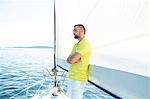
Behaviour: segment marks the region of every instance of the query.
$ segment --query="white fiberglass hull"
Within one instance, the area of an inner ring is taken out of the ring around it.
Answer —
[[[150,78],[146,76],[139,75],[127,72],[112,69],[96,66],[91,66],[90,71],[90,77],[89,79],[93,82],[97,84],[111,92],[119,96],[124,99],[148,99],[150,96]]]

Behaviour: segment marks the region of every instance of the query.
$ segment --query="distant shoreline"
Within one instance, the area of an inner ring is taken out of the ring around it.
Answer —
[[[53,49],[53,47],[47,46],[16,46],[14,47],[4,47],[7,48],[48,48]],[[0,48],[2,48],[1,46]]]

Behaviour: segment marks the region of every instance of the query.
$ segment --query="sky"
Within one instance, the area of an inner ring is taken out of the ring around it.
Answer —
[[[52,0],[0,0],[0,45],[1,47],[12,46],[23,46],[42,45],[50,45],[50,47],[53,43],[53,5]]]

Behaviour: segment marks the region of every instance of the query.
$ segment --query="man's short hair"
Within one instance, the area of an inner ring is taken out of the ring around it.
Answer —
[[[75,25],[74,26],[74,27],[78,26],[83,28],[84,32],[85,35],[86,30],[83,24],[77,24]]]

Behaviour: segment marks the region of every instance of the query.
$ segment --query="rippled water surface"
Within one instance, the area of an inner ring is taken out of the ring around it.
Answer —
[[[52,68],[53,64],[53,51],[52,49],[28,48],[0,48],[0,99],[29,99],[34,95],[39,93],[53,86],[53,77],[49,76],[49,74],[48,70],[49,70]],[[87,99],[113,99],[113,98],[94,86],[93,84],[87,83],[84,94],[84,98]],[[62,77],[57,78],[62,82],[64,86],[64,90],[67,91],[67,78]],[[63,72],[62,70],[59,71]],[[64,80],[64,84],[63,82]]]

